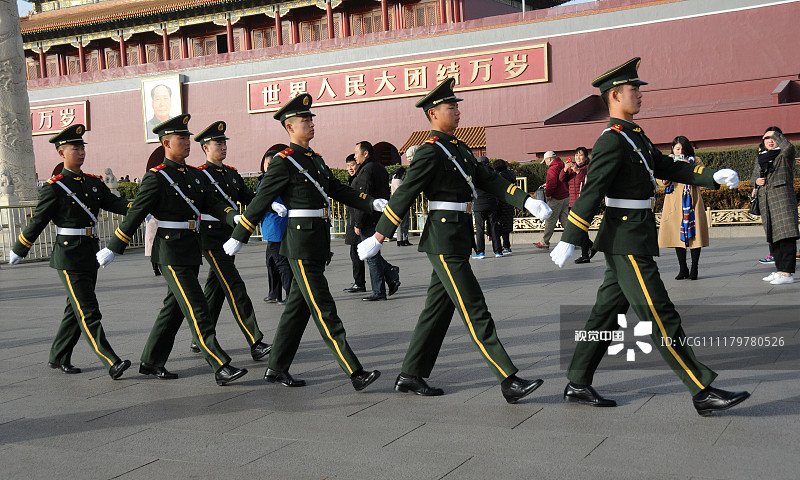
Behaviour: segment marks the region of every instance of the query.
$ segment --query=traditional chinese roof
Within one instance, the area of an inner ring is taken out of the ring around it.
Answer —
[[[243,5],[250,2],[242,0],[113,0],[110,1],[57,10],[30,15],[21,19],[21,31],[23,35],[41,32],[89,26],[89,25],[130,20],[144,17],[167,14],[173,12],[224,5]],[[263,3],[275,3],[273,2],[259,2]]]
[[[469,148],[473,149],[478,148],[485,148],[486,144],[485,127],[465,127],[463,128],[457,128],[454,135],[460,140],[467,144]],[[412,133],[404,144],[399,150],[400,153],[405,153],[409,147],[416,145],[421,145],[430,135],[430,130],[416,131]]]

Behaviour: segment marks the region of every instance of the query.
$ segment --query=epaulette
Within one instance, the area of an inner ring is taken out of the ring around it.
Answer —
[[[618,133],[622,131],[623,129],[622,125],[619,124],[615,124],[610,127],[610,128]]]
[[[282,157],[282,158],[286,158],[286,156],[288,156],[294,153],[294,150],[290,148],[288,148],[282,151],[275,155]]]
[[[424,143],[427,143],[432,144],[439,140],[439,137],[437,136],[431,136],[431,137],[427,139]]]
[[[60,180],[63,178],[64,178],[62,174],[57,174],[59,175],[54,176],[48,180],[47,179],[47,183],[51,184]]]
[[[208,164],[204,164],[203,165],[196,167],[198,170],[204,170],[208,168]]]
[[[235,167],[229,165],[225,165],[225,168],[232,170],[235,172],[239,172],[238,171]]]
[[[163,163],[150,169],[151,172],[157,172],[165,168],[166,168],[166,164]]]
[[[85,176],[94,178],[103,180],[103,177],[102,177],[98,175],[87,173],[84,172],[84,174]]]

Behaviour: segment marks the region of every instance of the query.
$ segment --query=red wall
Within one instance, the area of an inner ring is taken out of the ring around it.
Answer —
[[[770,106],[772,90],[782,78],[798,79],[800,56],[794,28],[800,12],[800,4],[792,3],[757,9],[583,34],[556,36],[523,44],[549,42],[550,79],[548,83],[463,92],[461,127],[487,126],[487,156],[524,161],[546,150],[570,150],[579,145],[592,146],[606,122],[543,127],[536,123],[584,96],[598,93],[589,85],[594,77],[634,56],[643,57],[639,76],[651,84],[644,87],[643,127],[655,142],[664,142],[679,134],[695,139],[728,139],[727,143],[754,142],[768,124],[778,124],[788,133],[800,133],[800,103]],[[191,131],[198,132],[216,119],[228,121],[229,162],[245,172],[258,170],[262,154],[270,145],[288,140],[284,131],[270,113],[248,114],[246,110],[246,82],[270,75],[266,72],[254,77],[184,85],[185,110],[192,114]],[[357,140],[387,141],[400,148],[411,132],[429,127],[423,113],[414,107],[417,97],[316,108],[316,137],[311,146],[325,157],[330,166],[342,167]],[[118,176],[142,177],[146,160],[157,144],[144,144],[140,92],[135,91],[70,99],[65,101],[89,100],[90,119],[86,171],[98,173],[110,166]],[[302,53],[386,41],[403,41],[418,35],[474,30],[482,34],[499,24],[519,22],[519,14],[443,26],[281,48]],[[33,138],[39,177],[48,176],[58,158],[44,135]],[[123,68],[143,76],[172,73],[159,64]],[[204,62],[219,63],[219,56],[169,63],[195,69]],[[253,51],[223,57],[235,60],[264,57],[265,53]],[[702,113],[719,107],[714,101],[723,98],[730,113]],[[188,162],[198,165],[205,160],[196,145]],[[59,84],[58,79],[47,79],[33,85]],[[95,73],[113,79],[114,71]],[[533,34],[540,19],[529,23]],[[648,120],[649,112],[659,115]]]

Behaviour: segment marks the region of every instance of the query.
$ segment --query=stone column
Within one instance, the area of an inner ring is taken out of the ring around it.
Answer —
[[[33,146],[30,107],[27,89],[26,71],[20,25],[16,2],[8,0],[1,0],[0,5],[0,172],[4,172],[5,183],[13,184],[12,194],[22,202],[35,202],[38,196],[37,179]]]

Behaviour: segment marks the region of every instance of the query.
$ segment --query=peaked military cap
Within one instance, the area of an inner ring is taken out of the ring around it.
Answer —
[[[599,76],[592,82],[592,86],[598,88],[603,92],[619,85],[629,84],[634,85],[647,85],[647,83],[638,78],[638,69],[641,61],[641,57],[635,57],[621,65]]]
[[[194,137],[194,140],[203,145],[212,140],[222,141],[230,139],[225,135],[226,127],[226,123],[223,121],[216,121]]]
[[[181,135],[193,135],[188,129],[188,122],[191,117],[190,114],[181,114],[167,120],[167,121],[161,123],[152,129],[153,134],[158,134],[159,138],[168,135],[176,134]]]
[[[72,144],[79,145],[86,144],[82,137],[86,129],[84,125],[80,124],[75,124],[63,130],[49,139],[49,142],[54,144],[56,148],[66,144]]]
[[[289,101],[274,114],[273,118],[282,122],[283,123],[287,119],[296,116],[316,116],[309,111],[312,104],[312,98],[310,94],[305,93],[297,96]]]
[[[456,97],[453,91],[456,82],[454,78],[448,77],[439,84],[424,97],[417,102],[415,106],[421,108],[426,111],[442,103],[452,103],[464,100]]]

